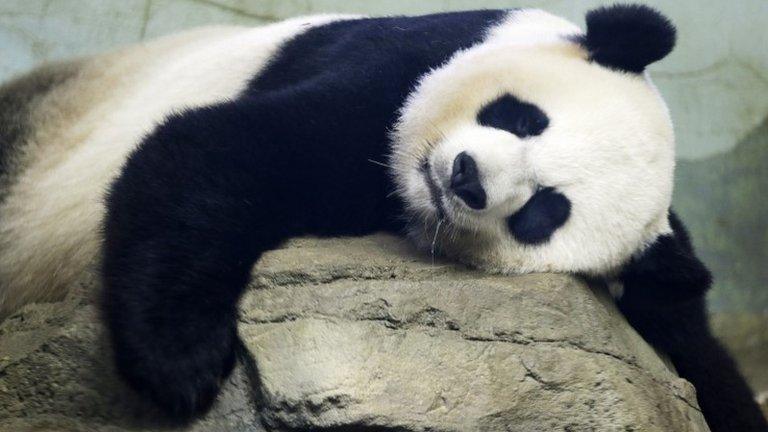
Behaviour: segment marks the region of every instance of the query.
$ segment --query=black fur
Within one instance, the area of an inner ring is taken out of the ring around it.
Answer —
[[[637,73],[642,72],[648,65],[665,57],[674,48],[676,37],[675,27],[667,18],[652,8],[644,5],[635,4],[633,5],[617,5],[599,8],[589,12],[586,17],[587,33],[580,41],[589,52],[591,59],[600,64],[614,69]]]
[[[667,354],[680,375],[695,386],[699,404],[712,432],[768,432],[768,424],[756,402],[752,393],[731,357],[711,333],[707,316],[705,294],[711,284],[710,273],[695,255],[687,231],[675,214],[671,213],[669,218],[674,233],[660,238],[643,253],[630,261],[621,273],[620,279],[624,286],[624,293],[618,303],[621,310],[635,329],[650,343]]]
[[[702,297],[709,288],[712,281],[710,273],[701,261],[695,256],[690,239],[682,223],[675,214],[671,213],[669,218],[673,233],[660,237],[640,255],[632,258],[620,275],[625,288],[624,299],[632,303],[649,302],[656,304],[664,302],[677,302]],[[635,294],[640,297],[634,299]]]
[[[535,245],[546,242],[556,230],[562,226],[570,216],[571,204],[567,197],[550,187],[539,189],[520,210],[508,218],[507,223],[511,233],[518,242],[525,244]]]
[[[522,101],[509,94],[500,97],[483,107],[478,114],[477,121],[481,125],[505,130],[521,138],[540,135],[547,127],[549,123],[549,119],[543,111],[535,105]]]
[[[397,112],[419,76],[445,62],[453,53],[481,41],[486,29],[505,15],[504,11],[481,11],[406,18],[379,18],[337,22],[309,30],[286,43],[264,71],[236,101],[176,114],[155,130],[131,157],[110,191],[107,202],[103,271],[105,284],[104,308],[119,371],[133,387],[148,395],[173,416],[182,420],[209,409],[222,380],[232,369],[236,340],[236,303],[248,280],[252,264],[262,253],[289,237],[311,233],[317,235],[358,235],[380,230],[401,230],[401,203],[387,197],[394,188],[384,168],[369,161],[383,161],[388,151],[387,131],[393,126]]]

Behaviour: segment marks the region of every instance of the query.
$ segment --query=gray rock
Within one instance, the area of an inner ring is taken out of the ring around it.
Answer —
[[[103,329],[93,300],[96,292],[94,278],[89,275],[69,293],[63,302],[29,305],[4,321],[0,327],[0,431],[91,431],[166,430],[169,425],[151,405],[141,400],[116,377]],[[186,429],[192,431],[263,431],[250,399],[251,389],[242,367],[236,370],[228,381],[215,409],[199,422]]]
[[[240,332],[249,352],[225,386],[219,401],[208,415],[183,430],[200,431],[263,431],[267,430],[382,431],[707,431],[691,385],[677,377],[661,357],[628,326],[606,293],[567,276],[548,274],[507,277],[487,275],[421,256],[397,238],[381,235],[354,239],[299,239],[265,255],[255,268],[255,278],[242,303]],[[87,274],[64,302],[29,305],[0,325],[0,430],[7,431],[140,431],[173,429],[152,406],[140,400],[115,377],[107,345],[94,305],[96,282]]]

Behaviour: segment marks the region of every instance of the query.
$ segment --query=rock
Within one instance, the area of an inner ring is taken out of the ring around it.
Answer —
[[[95,280],[89,275],[69,293],[64,302],[29,305],[4,321],[0,327],[0,431],[16,432],[35,431],[103,431],[108,432],[166,430],[169,425],[154,407],[141,400],[116,377],[106,339],[94,304]],[[203,419],[185,430],[194,431],[262,431],[253,405],[250,401],[251,389],[242,367],[238,367],[228,382],[215,409]]]
[[[707,431],[691,385],[676,376],[667,364],[626,323],[605,292],[565,275],[542,274],[513,277],[491,276],[420,256],[395,237],[379,235],[354,239],[299,239],[265,255],[255,268],[254,283],[242,300],[240,332],[248,350],[210,414],[182,430],[199,431],[472,431]],[[127,389],[114,375],[104,335],[94,305],[96,279],[87,275],[62,303],[29,305],[0,325],[0,430],[143,431],[173,429],[156,410]]]

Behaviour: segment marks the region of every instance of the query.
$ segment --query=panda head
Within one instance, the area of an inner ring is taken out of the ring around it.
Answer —
[[[647,65],[666,56],[674,46],[675,32],[669,21],[653,9],[643,6],[613,6],[588,12],[586,33],[571,23],[538,10],[519,10],[489,32],[483,43],[455,55],[448,63],[424,76],[404,106],[392,135],[393,149],[391,160],[394,178],[408,214],[410,236],[423,247],[489,271],[507,273],[538,271],[556,271],[610,274],[659,235],[669,232],[667,214],[671,199],[674,158],[674,134],[667,107],[644,71]]]

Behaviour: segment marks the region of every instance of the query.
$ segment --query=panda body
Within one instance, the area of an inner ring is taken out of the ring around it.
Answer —
[[[97,257],[100,243],[99,232],[104,213],[104,194],[130,153],[153,128],[172,113],[236,98],[252,77],[260,71],[282,42],[309,27],[342,18],[338,16],[320,16],[291,20],[262,28],[214,27],[191,31],[101,56],[52,65],[9,83],[0,89],[5,133],[1,133],[0,211],[0,318],[28,301],[60,299],[63,289]],[[7,103],[13,97],[19,104]]]
[[[58,298],[66,284],[91,263],[98,262],[104,285],[104,313],[120,374],[176,418],[187,419],[209,407],[234,363],[237,343],[236,306],[256,258],[289,237],[300,235],[361,235],[382,230],[407,233],[416,244],[492,272],[560,271],[616,279],[625,290],[619,305],[643,336],[669,353],[682,375],[694,381],[708,421],[725,429],[736,424],[762,430],[747,388],[730,360],[708,333],[702,297],[709,285],[709,273],[694,256],[683,227],[669,211],[674,160],[674,137],[667,109],[643,69],[671,51],[675,34],[668,21],[647,7],[630,6],[600,9],[587,16],[588,31],[539,10],[490,10],[408,17],[369,18],[331,15],[296,19],[257,29],[219,27],[186,33],[103,56],[51,67],[0,88],[0,101],[19,101],[20,109],[0,106],[0,119],[10,124],[0,141],[0,314],[7,314],[26,302]],[[699,360],[716,363],[732,397],[725,403],[701,386],[709,366]],[[696,342],[699,361],[681,352],[675,319],[688,317],[679,330]],[[749,412],[744,416],[721,416],[723,410]]]

